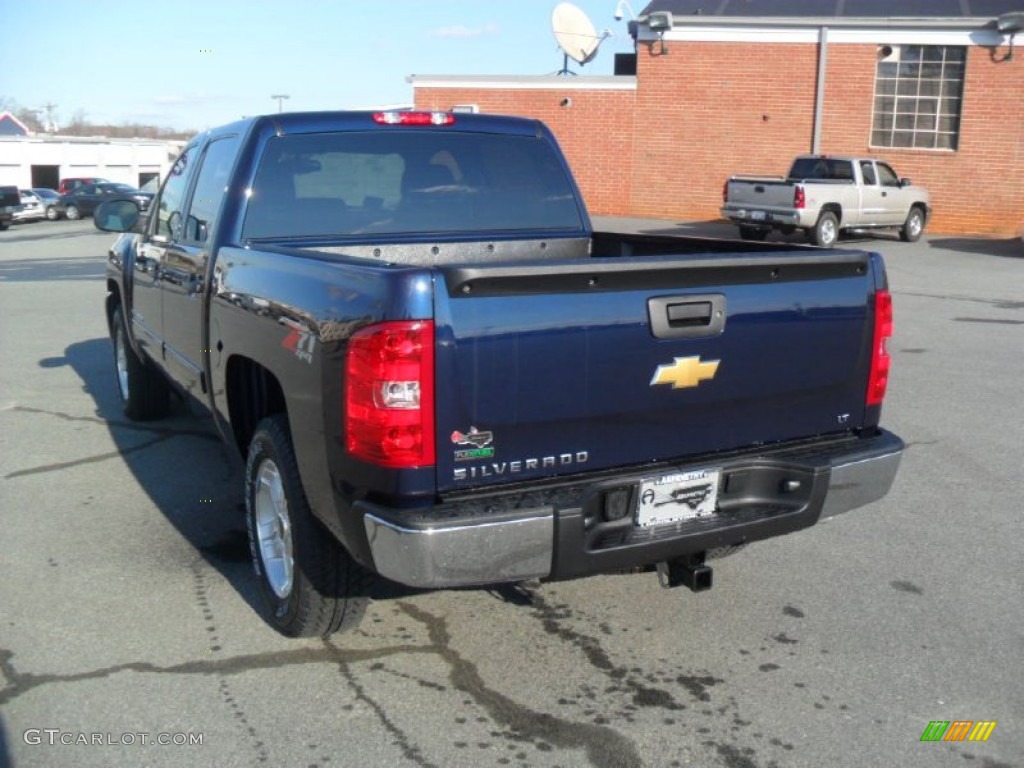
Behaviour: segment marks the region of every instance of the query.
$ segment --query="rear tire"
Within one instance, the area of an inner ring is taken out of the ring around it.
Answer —
[[[45,213],[47,220],[54,221],[58,220],[60,216],[59,211],[53,206],[48,206]]]
[[[834,213],[830,211],[825,211],[820,215],[816,224],[809,232],[809,237],[815,245],[822,247],[833,247],[838,240],[839,232],[839,224],[838,219]]]
[[[739,232],[741,239],[751,241],[763,241],[768,234],[769,230],[763,228],[747,226],[739,226]]]
[[[924,215],[921,209],[915,206],[910,211],[905,222],[900,230],[900,239],[905,242],[915,242],[919,240],[924,230]]]
[[[322,637],[357,626],[369,601],[368,592],[373,577],[353,561],[334,537],[312,514],[303,490],[286,417],[274,414],[258,424],[248,450],[245,475],[246,520],[252,560],[267,607],[269,623],[282,634],[291,637]]]
[[[167,415],[169,408],[169,386],[162,373],[138,356],[130,345],[122,307],[118,305],[114,311],[111,324],[115,369],[119,392],[122,400],[125,415],[130,419],[140,421],[159,419]]]

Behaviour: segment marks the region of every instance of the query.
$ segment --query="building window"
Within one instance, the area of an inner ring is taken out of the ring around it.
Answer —
[[[966,48],[958,46],[903,45],[899,46],[880,46],[876,75],[871,144],[877,147],[955,150],[957,148],[965,69]]]

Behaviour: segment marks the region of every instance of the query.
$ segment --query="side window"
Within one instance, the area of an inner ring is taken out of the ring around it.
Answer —
[[[883,163],[878,163],[877,166],[881,184],[888,187],[897,187],[901,185],[898,177],[894,171],[887,165]]]
[[[184,241],[201,245],[205,243],[212,229],[227,187],[229,177],[239,144],[239,139],[236,135],[215,140],[208,146],[201,162],[190,208],[181,237]]]
[[[181,211],[189,177],[189,164],[195,153],[195,146],[190,146],[185,149],[174,164],[155,206],[156,220],[152,230],[153,236],[168,240],[172,239],[175,235],[181,219]]]
[[[865,162],[861,162],[861,170],[864,184],[873,186],[877,184],[877,179],[872,162],[863,161]]]
[[[852,162],[836,160],[829,163],[829,178],[836,180],[853,180]]]

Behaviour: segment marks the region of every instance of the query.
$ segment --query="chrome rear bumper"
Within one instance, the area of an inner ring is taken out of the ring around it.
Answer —
[[[788,533],[881,499],[888,493],[896,477],[904,445],[898,437],[884,431],[874,438],[855,441],[855,450],[783,451],[735,459],[735,466],[754,460],[755,471],[778,472],[780,466],[798,468],[816,478],[804,506],[779,513],[766,513],[763,518],[737,522],[723,516],[721,531],[714,528],[716,521],[678,530],[678,535],[652,537],[652,543],[619,547],[607,553],[585,551],[582,532],[584,499],[602,493],[587,485],[575,489],[576,504],[555,504],[517,509],[496,514],[430,516],[429,512],[412,517],[397,511],[361,504],[366,534],[376,570],[388,579],[414,587],[435,588],[489,584],[546,577],[573,576],[593,572],[660,561],[668,551],[679,554],[701,551],[729,542],[758,540]],[[639,476],[615,479],[617,484],[639,482]],[[555,574],[556,551],[561,566]]]

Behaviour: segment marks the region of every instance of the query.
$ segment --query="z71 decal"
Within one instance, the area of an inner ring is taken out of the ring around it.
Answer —
[[[311,364],[313,359],[313,354],[316,338],[315,334],[309,331],[300,331],[296,329],[292,329],[288,336],[283,340],[281,346],[291,352],[299,359]]]

